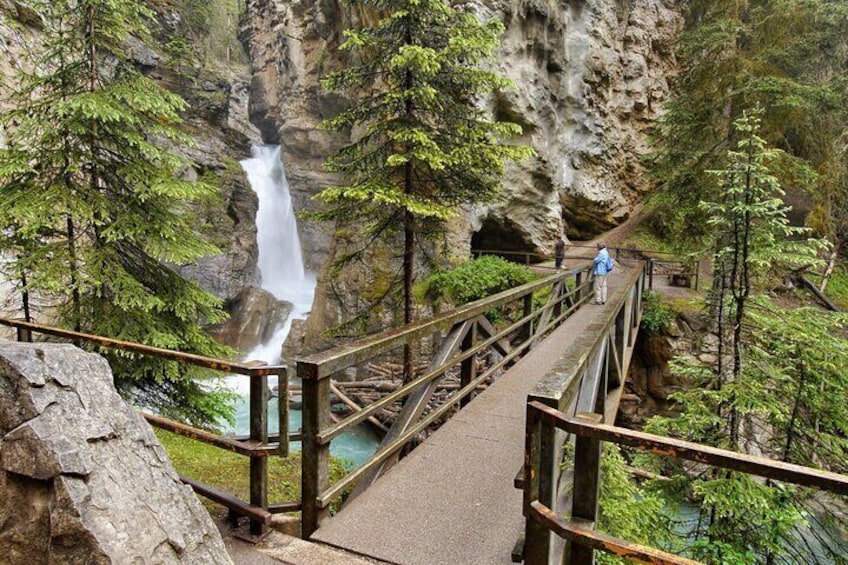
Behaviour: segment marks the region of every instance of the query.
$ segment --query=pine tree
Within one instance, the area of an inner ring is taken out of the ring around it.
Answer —
[[[219,321],[224,317],[217,299],[177,274],[172,266],[191,262],[215,250],[195,236],[191,203],[213,195],[214,187],[180,178],[190,164],[173,150],[190,140],[177,129],[185,102],[141,74],[133,65],[127,45],[129,35],[146,36],[150,12],[139,3],[122,0],[53,0],[32,3],[43,18],[45,42],[32,70],[15,77],[21,85],[10,101],[14,108],[0,116],[7,146],[0,150],[0,214],[4,233],[3,249],[16,257],[10,271],[25,277],[24,291],[54,300],[61,323],[77,330],[172,349],[211,355],[227,354],[201,328],[198,323]],[[151,358],[111,353],[109,357],[119,390],[131,401],[198,424],[210,425],[229,414],[221,392],[211,393],[195,379],[197,372]]]
[[[481,105],[481,97],[493,91],[511,86],[495,72],[477,66],[491,58],[504,27],[495,19],[482,25],[473,14],[455,10],[446,0],[350,0],[345,4],[360,12],[363,21],[377,21],[373,26],[347,31],[342,49],[350,53],[352,66],[328,76],[322,83],[327,90],[347,93],[356,100],[350,108],[325,121],[324,127],[339,131],[353,130],[353,141],[326,162],[327,169],[340,174],[347,184],[329,188],[317,195],[327,208],[315,216],[320,219],[364,224],[364,238],[390,240],[402,233],[403,257],[404,323],[410,323],[414,316],[412,288],[414,280],[416,236],[438,234],[446,220],[458,213],[464,205],[489,201],[497,194],[506,162],[531,156],[531,149],[503,143],[503,139],[521,133],[518,125],[491,120]],[[405,362],[407,379],[412,371],[408,349]]]
[[[793,187],[795,195],[811,195],[816,205],[810,220],[817,232],[839,247],[846,230],[844,210],[848,209],[848,195],[844,188],[848,163],[843,149],[848,120],[848,83],[843,79],[848,68],[848,4],[826,0],[694,0],[686,4],[687,22],[678,53],[682,70],[675,84],[675,96],[659,126],[653,172],[662,189],[656,196],[655,224],[684,245],[699,247],[701,235],[709,240],[709,230],[697,229],[704,225],[704,212],[697,203],[711,199],[720,191],[717,180],[707,172],[720,166],[726,150],[733,145],[733,122],[747,109],[759,104],[765,109],[761,134],[769,143],[783,151],[771,171],[784,185]]]
[[[825,340],[821,333],[838,329],[845,319],[820,312],[805,323],[794,314],[781,315],[769,302],[765,281],[793,266],[817,264],[823,242],[805,239],[806,230],[789,226],[778,180],[770,173],[769,166],[778,161],[779,152],[768,148],[759,134],[761,110],[743,114],[733,125],[738,147],[727,154],[725,167],[713,172],[722,191],[720,199],[702,204],[714,237],[714,267],[718,284],[712,290],[714,330],[719,349],[715,365],[706,367],[678,361],[673,370],[688,380],[692,388],[673,396],[681,404],[681,414],[674,418],[654,418],[648,426],[650,430],[728,449],[789,460],[792,454],[809,453],[813,446],[805,440],[824,436],[836,440],[848,424],[844,407],[826,402],[809,388],[813,382],[821,383],[848,362],[846,343],[838,333]],[[690,532],[696,540],[690,551],[696,558],[715,563],[776,563],[805,554],[794,546],[797,528],[805,526],[813,515],[804,508],[805,494],[799,489],[771,482],[763,483],[752,476],[713,469],[696,475],[678,463],[669,469],[674,480],[656,486],[678,505],[689,497],[699,503],[699,515]],[[845,440],[832,442],[832,457],[795,457],[792,462],[840,469]],[[848,382],[841,378],[828,380],[827,394],[848,394]],[[821,417],[827,431],[813,432],[805,422]],[[814,342],[794,342],[801,335],[821,338]],[[824,355],[811,351],[819,346],[828,351]],[[792,326],[776,321],[794,319]]]

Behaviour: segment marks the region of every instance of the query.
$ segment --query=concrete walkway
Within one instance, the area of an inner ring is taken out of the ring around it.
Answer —
[[[407,565],[486,565],[511,563],[511,552],[523,529],[522,492],[514,488],[513,481],[523,462],[526,397],[538,380],[553,366],[571,337],[581,332],[623,298],[623,267],[609,277],[609,292],[607,306],[585,305],[527,355],[371,487],[324,524],[313,536],[314,540],[388,562]]]

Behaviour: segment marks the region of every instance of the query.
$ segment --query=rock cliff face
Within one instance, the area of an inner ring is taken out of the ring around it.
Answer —
[[[105,359],[68,345],[7,343],[0,346],[0,554],[4,563],[19,565],[35,563],[138,563],[231,564],[218,530],[190,488],[182,484],[150,427],[119,397],[112,384],[112,376]]]
[[[525,129],[524,141],[537,149],[538,158],[512,168],[505,180],[506,199],[499,204],[472,212],[467,236],[480,246],[530,249],[548,253],[561,226],[573,238],[591,237],[621,222],[650,187],[638,158],[647,150],[647,135],[668,94],[668,78],[676,72],[673,43],[683,21],[672,0],[573,0],[561,3],[542,0],[480,0],[466,3],[483,19],[500,18],[507,27],[497,59],[498,70],[516,82],[517,89],[495,96],[490,102],[493,115],[520,123]],[[266,141],[283,143],[284,155],[299,209],[312,205],[305,201],[333,179],[321,173],[321,163],[341,140],[316,128],[321,119],[334,114],[345,102],[321,91],[318,82],[323,74],[344,64],[336,50],[343,30],[351,24],[349,12],[335,0],[250,0],[242,34],[254,65],[250,113]],[[304,224],[305,247],[318,256],[329,248],[328,229]]]
[[[516,89],[496,95],[488,102],[494,116],[520,123],[524,128],[523,141],[535,147],[539,157],[511,167],[504,181],[505,197],[498,203],[467,212],[452,233],[452,244],[458,249],[479,248],[532,251],[549,255],[561,229],[570,238],[585,240],[624,221],[650,186],[639,158],[647,149],[647,134],[662,108],[676,64],[672,45],[683,23],[673,0],[575,0],[552,2],[545,0],[477,0],[463,3],[484,19],[498,18],[507,26],[496,64],[501,73],[515,81]],[[351,25],[351,13],[337,0],[250,0],[241,35],[254,66],[250,113],[266,141],[281,143],[296,209],[313,208],[309,198],[334,180],[320,170],[323,161],[343,139],[317,129],[319,122],[342,108],[346,101],[320,91],[320,76],[345,64],[337,50],[343,30]],[[346,246],[333,241],[333,227],[302,223],[300,229],[309,267],[315,269]],[[327,298],[339,292],[327,290],[331,276],[320,277],[316,309],[327,319],[343,319],[345,297]]]

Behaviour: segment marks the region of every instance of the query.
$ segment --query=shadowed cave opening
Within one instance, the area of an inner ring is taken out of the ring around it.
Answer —
[[[480,229],[472,235],[471,246],[473,250],[519,252],[535,252],[536,248],[525,233],[510,218],[495,218],[489,217],[484,220]],[[504,258],[524,263],[524,256],[512,258],[508,256]],[[541,260],[541,258],[534,258],[533,261]]]

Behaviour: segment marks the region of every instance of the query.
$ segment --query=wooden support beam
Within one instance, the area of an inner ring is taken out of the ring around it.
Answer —
[[[259,377],[251,380],[250,386],[249,409],[250,438],[252,442],[264,445],[268,443],[267,416],[269,399],[267,377]],[[264,509],[268,508],[268,457],[251,456],[250,460],[249,483],[251,505]],[[266,524],[251,519],[250,530],[251,535],[261,535],[265,533]]]
[[[477,356],[475,355],[462,361],[460,367],[460,389],[469,385],[476,375]],[[477,340],[477,323],[472,322],[471,327],[464,337],[461,347],[464,352],[472,348]],[[460,408],[466,406],[471,399],[471,395],[460,400]]]
[[[329,485],[329,443],[325,444],[318,439],[321,430],[327,428],[331,422],[330,405],[330,379],[311,380],[303,379],[302,448],[301,497],[302,501],[302,536],[306,540],[317,530],[321,522],[329,516],[329,510],[320,504],[319,498],[321,494]],[[299,377],[301,374],[301,367],[299,362],[297,369]]]
[[[265,526],[270,525],[271,521],[271,512],[265,509],[248,504],[231,495],[221,492],[214,488],[184,476],[180,475],[180,480],[185,484],[189,485],[196,493],[224,506],[237,515],[248,517],[253,522],[259,523]]]
[[[596,439],[577,435],[576,440],[574,462],[572,508],[572,518],[581,520],[589,525],[589,529],[593,529],[597,516],[600,488],[600,482],[601,442]],[[594,554],[591,547],[570,541],[566,548],[566,557],[565,562],[569,565],[594,565]],[[579,412],[577,416],[577,420],[595,424],[601,423],[604,417],[600,414]]]

